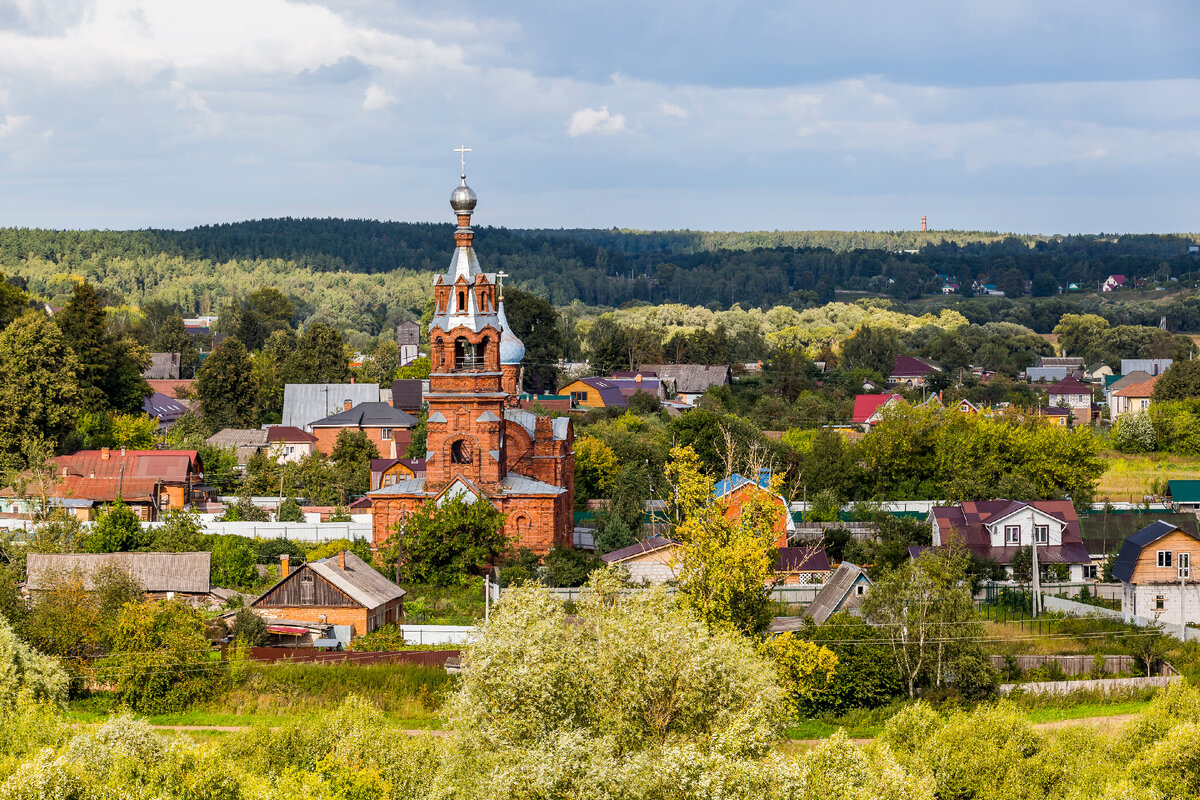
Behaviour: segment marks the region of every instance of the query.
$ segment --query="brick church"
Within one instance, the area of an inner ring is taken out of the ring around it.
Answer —
[[[431,369],[428,403],[426,475],[401,481],[369,493],[373,511],[373,545],[379,548],[393,532],[393,528],[426,501],[461,495],[488,498],[506,517],[506,531],[517,547],[526,547],[543,554],[555,545],[573,546],[573,426],[568,418],[549,419],[516,407],[525,346],[510,329],[504,312],[502,273],[483,272],[474,251],[471,218],[478,199],[466,183],[464,170],[460,184],[451,196],[451,206],[456,215],[455,247],[448,272],[434,280],[435,311],[429,330]]]

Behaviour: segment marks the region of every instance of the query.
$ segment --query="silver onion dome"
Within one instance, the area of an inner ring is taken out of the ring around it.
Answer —
[[[471,213],[477,205],[477,197],[475,193],[466,183],[464,175],[459,185],[452,194],[450,202],[452,209],[457,213]]]

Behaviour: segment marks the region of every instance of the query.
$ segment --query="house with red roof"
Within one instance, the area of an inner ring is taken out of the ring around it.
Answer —
[[[927,381],[933,374],[941,372],[941,368],[929,361],[911,356],[897,356],[892,370],[888,378],[888,382],[893,385],[904,385],[912,387],[920,387],[925,385]]]
[[[1104,282],[1101,287],[1101,292],[1108,292],[1123,288],[1127,281],[1126,276],[1113,274],[1109,276]]]
[[[1048,390],[1048,406],[1069,409],[1074,422],[1078,424],[1088,424],[1099,421],[1100,413],[1100,407],[1093,402],[1092,386],[1084,383],[1073,377],[1069,377],[1051,386]]]
[[[312,452],[317,442],[316,436],[296,426],[274,425],[267,429],[267,443],[270,453],[278,463],[297,462]]]
[[[1154,386],[1162,375],[1156,375],[1142,381],[1122,386],[1111,392],[1109,401],[1110,417],[1114,421],[1126,414],[1135,414],[1145,412],[1151,405]]]
[[[852,420],[854,424],[862,426],[865,431],[882,420],[883,411],[887,408],[906,403],[905,399],[899,394],[860,394],[855,397],[854,410]]]
[[[932,542],[934,547],[945,547],[953,543],[960,543],[982,560],[991,560],[1011,571],[1012,561],[1018,550],[1025,547],[1035,547],[1039,564],[1065,564],[1069,566],[1071,582],[1089,579],[1093,562],[1082,540],[1079,518],[1071,502],[1067,500],[1013,501],[999,500],[962,502],[951,506],[935,506],[928,517],[932,527]]]

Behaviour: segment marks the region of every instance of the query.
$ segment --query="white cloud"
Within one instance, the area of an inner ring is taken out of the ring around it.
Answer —
[[[364,98],[362,102],[362,109],[369,111],[380,110],[396,102],[396,98],[394,97],[384,89],[376,84],[371,84],[365,91]]]
[[[32,120],[32,117],[25,115],[6,115],[0,121],[0,140],[6,139],[15,135],[23,129],[27,127]]]
[[[590,134],[610,135],[626,130],[626,118],[622,113],[611,114],[607,106],[603,105],[599,109],[585,108],[574,112],[571,117],[567,132],[569,136],[574,137]]]
[[[684,107],[662,100],[659,105],[661,112],[667,116],[681,119],[685,119],[689,117],[689,113]]]

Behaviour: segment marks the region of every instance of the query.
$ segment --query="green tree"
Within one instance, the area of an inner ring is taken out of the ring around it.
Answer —
[[[1001,286],[1002,291],[1004,291],[1006,297],[1013,298],[1021,298],[1024,294],[1024,280],[1020,271],[1012,267],[1005,274]]]
[[[30,299],[26,293],[7,280],[2,272],[0,274],[0,330],[8,326],[28,308]]]
[[[565,346],[557,312],[552,304],[544,298],[515,287],[508,286],[503,289],[506,316],[512,329],[525,346],[523,391],[536,394],[555,393],[561,377],[556,364],[565,356]]]
[[[588,500],[611,497],[611,492],[618,468],[616,455],[611,447],[595,437],[581,436],[575,440],[575,505],[577,509],[584,509]]]
[[[213,430],[231,427],[238,428],[251,426],[256,418],[255,404],[256,392],[250,362],[245,346],[236,338],[231,336],[223,340],[206,359],[198,374],[196,387],[202,414],[207,425]]]
[[[769,638],[764,645],[765,652],[774,662],[779,673],[780,682],[787,693],[787,707],[792,718],[797,719],[803,717],[816,699],[824,694],[832,684],[838,662],[837,655],[827,648],[802,639],[796,633],[789,631],[780,635]]]
[[[0,466],[19,467],[22,442],[34,431],[51,443],[58,443],[71,428],[83,404],[76,377],[78,361],[53,323],[37,312],[28,312],[9,325],[0,335],[0,406],[6,410],[0,417]]]
[[[1153,452],[1157,445],[1157,436],[1153,422],[1149,414],[1144,413],[1122,415],[1113,426],[1111,440],[1114,448],[1121,452],[1134,453]]]
[[[276,516],[276,521],[281,522],[296,522],[300,523],[305,522],[305,516],[300,506],[293,497],[289,496],[280,504]]]
[[[1153,386],[1153,399],[1155,403],[1191,399],[1200,397],[1200,361],[1189,360],[1175,362],[1163,372]]]
[[[205,549],[205,528],[199,516],[192,512],[181,509],[170,509],[162,520],[162,524],[153,530],[152,550],[159,552],[195,552]]]
[[[839,612],[820,625],[811,625],[801,631],[802,638],[828,648],[837,656],[837,663],[833,678],[822,690],[807,698],[803,710],[810,714],[825,712],[843,713],[854,708],[873,708],[885,705],[905,692],[904,683],[897,668],[890,645],[879,636],[879,631],[861,618],[846,612]]]
[[[0,617],[0,709],[6,712],[23,705],[27,706],[33,703],[46,703],[58,706],[65,706],[68,694],[68,675],[54,658],[44,655],[19,638],[9,622]]]
[[[306,325],[300,335],[295,351],[288,359],[286,372],[289,383],[346,383],[350,377],[349,361],[343,336],[339,330],[323,322],[313,321]]]
[[[1064,314],[1053,331],[1058,337],[1058,341],[1061,352],[1068,355],[1084,356],[1098,345],[1102,336],[1109,328],[1109,322],[1096,314]]]
[[[867,369],[885,378],[892,373],[899,348],[894,332],[883,328],[864,325],[855,331],[854,335],[845,341],[842,348],[841,359],[843,366],[850,368],[860,368]]]
[[[596,551],[601,554],[606,554],[637,543],[637,537],[620,516],[609,516],[602,520],[602,524],[595,534],[595,541]]]
[[[111,427],[114,446],[137,450],[153,449],[155,437],[158,432],[158,422],[147,414],[116,414],[112,416]]]
[[[748,635],[756,635],[765,631],[771,618],[768,590],[775,558],[774,541],[778,509],[768,498],[756,495],[743,504],[738,519],[728,519],[724,503],[714,500],[711,479],[702,470],[700,459],[691,448],[674,447],[666,470],[675,506],[673,513],[678,521],[672,535],[683,544],[677,567],[679,592],[684,605],[714,627],[727,627]]]
[[[595,555],[580,550],[556,545],[549,550],[543,559],[546,580],[549,586],[569,588],[582,586],[587,580],[591,572],[602,564]]]
[[[1058,282],[1052,273],[1045,271],[1035,273],[1032,283],[1032,293],[1034,297],[1049,297],[1055,295],[1058,290]]]
[[[108,406],[119,412],[140,413],[144,401],[151,393],[150,386],[142,374],[151,364],[150,352],[130,336],[110,338],[106,352],[107,369],[102,386]]]
[[[438,505],[431,500],[423,504],[402,524],[394,526],[394,532],[380,552],[380,560],[386,564],[400,564],[397,573],[398,582],[447,586],[464,585],[472,577],[478,575],[508,549],[509,543],[504,531],[505,517],[485,498],[468,499],[460,494]]]
[[[182,317],[178,314],[173,314],[164,320],[156,335],[150,341],[150,348],[155,352],[172,352],[180,354],[180,378],[194,378],[196,369],[199,363],[198,349],[192,337],[187,331]]]
[[[234,641],[240,646],[264,646],[269,642],[270,637],[265,620],[249,608],[243,607],[236,614],[230,629],[230,633]]]
[[[237,589],[252,587],[257,578],[255,553],[253,541],[237,535],[219,535],[213,537],[211,548],[212,555],[211,566],[211,581],[214,586]]]
[[[427,454],[427,434],[428,430],[427,425],[428,410],[427,407],[422,409],[418,416],[418,423],[412,430],[410,434],[410,440],[405,455],[408,458],[425,458]]]
[[[148,543],[149,538],[137,516],[132,509],[119,498],[99,515],[95,524],[81,544],[86,552],[101,553],[126,552],[136,550]]]
[[[63,339],[75,355],[77,362],[76,372],[80,393],[84,403],[89,409],[104,410],[107,406],[104,390],[104,382],[111,366],[109,359],[110,336],[107,330],[105,310],[93,285],[84,280],[75,284],[71,299],[56,316],[56,322],[62,333]]]
[[[96,680],[113,684],[120,701],[140,713],[161,713],[181,710],[196,702],[210,698],[222,676],[223,664],[210,658],[210,646],[205,636],[205,623],[200,614],[177,600],[124,605],[117,623],[112,648],[114,653],[98,662]]]
[[[330,457],[341,477],[342,492],[341,503],[346,503],[350,496],[365,494],[370,488],[370,468],[371,460],[380,458],[377,446],[367,437],[366,432],[343,429],[339,433]]]

